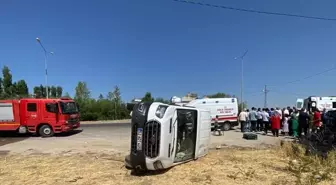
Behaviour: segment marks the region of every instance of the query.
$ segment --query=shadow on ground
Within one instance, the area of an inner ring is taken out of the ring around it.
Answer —
[[[7,132],[1,131],[0,134],[0,146],[2,146],[13,143],[22,141],[30,137],[29,136],[28,134],[19,134],[15,132],[11,132],[5,131]]]
[[[56,134],[55,133],[55,137],[69,137],[80,133],[84,131],[82,130],[74,130],[72,131],[64,133]]]

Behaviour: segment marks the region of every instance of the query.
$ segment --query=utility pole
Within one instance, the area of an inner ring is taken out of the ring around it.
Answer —
[[[267,93],[270,91],[267,89],[267,85],[266,84],[263,91],[264,93],[264,108],[267,108]]]
[[[244,70],[244,59],[245,55],[249,52],[248,51],[247,49],[244,54],[240,57],[239,56],[240,60],[241,58],[241,94],[240,98],[241,108],[241,112],[244,108],[243,93],[243,86]],[[237,60],[238,58],[239,57],[234,57],[236,58],[234,59]]]

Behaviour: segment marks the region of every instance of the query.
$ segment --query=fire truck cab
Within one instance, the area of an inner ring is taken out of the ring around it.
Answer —
[[[27,98],[29,99],[13,100],[0,100],[0,131],[16,131],[20,133],[30,133],[37,134],[43,137],[50,137],[57,133],[67,132],[80,127],[79,114],[79,108],[77,104],[70,98],[51,99],[39,99]]]

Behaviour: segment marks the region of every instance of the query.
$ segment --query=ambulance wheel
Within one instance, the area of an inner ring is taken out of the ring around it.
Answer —
[[[225,131],[229,131],[231,129],[231,125],[230,122],[225,122],[223,125],[223,130]]]
[[[43,125],[39,128],[39,132],[40,136],[45,137],[50,137],[54,135],[54,133],[52,129],[49,125]]]

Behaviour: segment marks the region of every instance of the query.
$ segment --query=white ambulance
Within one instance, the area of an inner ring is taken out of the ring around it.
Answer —
[[[218,116],[218,123],[223,126],[223,127],[225,131],[229,130],[233,127],[238,125],[238,103],[237,98],[205,98],[201,99],[197,99],[190,102],[184,105],[185,106],[189,107],[193,107],[210,111],[212,122],[211,124],[213,129],[216,116]]]
[[[327,97],[321,97],[311,96],[305,99],[297,99],[297,108],[300,109],[304,108],[305,109],[308,111],[312,111],[314,108],[318,108],[319,111],[323,111],[324,109],[328,110],[326,111],[336,109],[336,97],[331,96]]]

